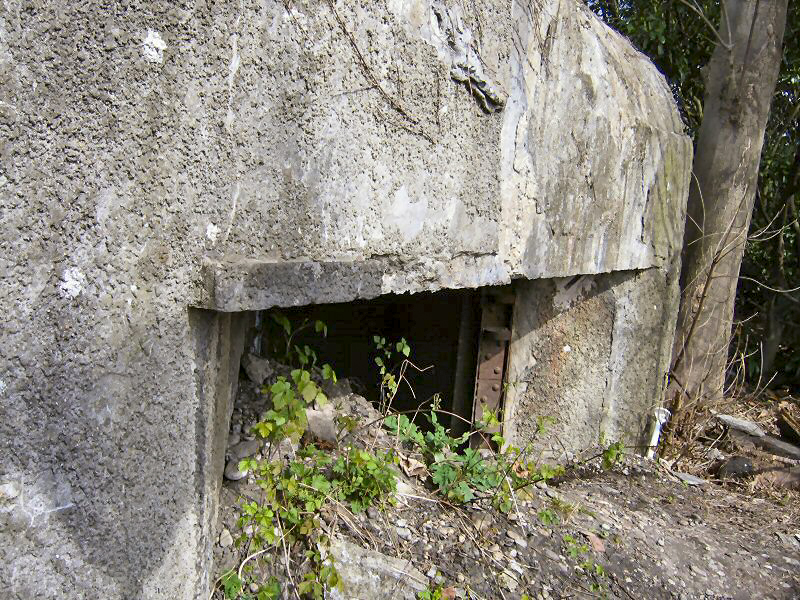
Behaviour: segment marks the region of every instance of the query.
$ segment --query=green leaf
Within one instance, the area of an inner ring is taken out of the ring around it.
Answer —
[[[315,326],[315,332],[319,333],[322,332],[324,337],[327,337],[327,326],[323,321],[319,320],[318,319],[315,323],[314,328]]]
[[[324,380],[331,380],[335,383],[337,382],[337,378],[335,373],[333,369],[329,364],[326,363],[322,365],[322,372]]]
[[[239,578],[236,571],[232,570],[222,576],[222,582],[225,598],[229,600],[234,600],[242,591],[243,587],[243,583]]]
[[[279,325],[283,328],[287,336],[291,334],[291,325],[287,317],[281,313],[275,312],[270,315],[273,320]]]

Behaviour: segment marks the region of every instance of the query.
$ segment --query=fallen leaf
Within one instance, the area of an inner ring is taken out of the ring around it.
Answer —
[[[586,535],[594,551],[598,553],[602,553],[605,552],[605,545],[603,540],[599,537],[593,533],[587,531]]]
[[[441,590],[441,596],[442,600],[454,600],[456,597],[456,591],[454,587],[448,587]]]
[[[407,476],[412,477],[423,477],[426,475],[427,471],[425,464],[413,458],[405,456],[401,453],[398,453],[400,467]]]

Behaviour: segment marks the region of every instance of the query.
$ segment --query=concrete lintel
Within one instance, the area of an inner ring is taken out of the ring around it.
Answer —
[[[299,306],[313,304],[351,301],[357,298],[370,299],[382,294],[382,280],[386,267],[382,261],[371,259],[360,261],[327,261],[299,260],[284,262],[246,259],[242,258],[221,260],[205,259],[203,265],[203,286],[199,307],[228,312],[262,310],[277,306]]]

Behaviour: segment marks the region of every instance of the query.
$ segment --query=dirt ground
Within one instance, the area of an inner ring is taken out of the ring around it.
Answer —
[[[415,578],[432,587],[441,585],[444,598],[565,598],[800,599],[800,494],[785,490],[759,494],[748,481],[687,483],[663,464],[628,454],[610,470],[602,470],[599,458],[577,461],[563,477],[517,491],[512,513],[505,515],[492,509],[489,497],[456,507],[436,497],[424,473],[411,478],[398,471],[397,505],[356,515],[341,505],[324,515],[324,528],[331,538],[350,541],[382,562],[399,559],[407,568],[388,585],[382,579],[380,596],[367,591],[329,597],[388,598],[414,598],[419,588],[410,584]],[[216,574],[238,566],[249,551],[229,542],[242,534],[236,523],[242,498],[257,498],[260,490],[248,476],[238,481],[224,481],[217,530],[220,542],[215,547]],[[351,394],[339,409],[368,421],[373,415],[367,402]],[[285,556],[260,556],[262,575],[275,574],[285,579]],[[366,443],[390,444],[384,433],[368,427]],[[360,574],[343,572],[343,579]],[[287,584],[282,596],[291,598]],[[287,548],[292,557],[300,549]]]

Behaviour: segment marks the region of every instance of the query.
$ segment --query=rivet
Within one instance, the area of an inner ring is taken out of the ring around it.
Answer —
[[[493,384],[492,388],[494,392],[495,391],[498,391],[500,388],[499,384]]]
[[[485,358],[486,360],[490,359],[492,355],[490,353],[486,353],[488,354],[485,354]]]
[[[487,400],[488,399],[484,396],[481,396],[480,399],[481,402],[486,402]]]
[[[496,374],[500,374],[501,370],[502,369],[498,366],[494,367],[494,373]]]

